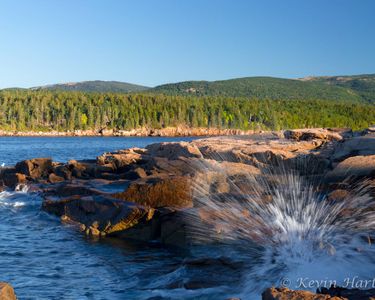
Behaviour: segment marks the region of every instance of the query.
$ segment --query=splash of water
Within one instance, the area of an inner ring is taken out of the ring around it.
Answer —
[[[296,289],[314,289],[333,283],[342,284],[348,278],[358,277],[364,279],[371,279],[375,271],[374,256],[375,252],[370,240],[375,226],[375,205],[369,192],[371,187],[365,183],[355,187],[340,201],[329,200],[320,185],[295,171],[283,168],[264,169],[261,174],[254,175],[245,173],[240,176],[230,175],[218,162],[200,165],[202,172],[193,186],[193,195],[196,209],[189,212],[187,217],[192,237],[196,243],[215,244],[225,249],[226,253],[246,262],[241,297],[245,298],[254,293],[258,295],[266,287],[283,284],[283,279],[287,278],[289,287]],[[303,279],[316,280],[316,285],[305,287]],[[227,249],[233,249],[232,255]]]
[[[28,196],[29,189],[28,185],[20,184],[15,187],[14,191],[9,191],[7,190],[0,192],[0,206],[10,207],[15,208],[22,207],[26,205],[26,201],[19,201],[19,199],[26,198],[31,198],[29,197]],[[30,199],[28,202],[32,202]]]

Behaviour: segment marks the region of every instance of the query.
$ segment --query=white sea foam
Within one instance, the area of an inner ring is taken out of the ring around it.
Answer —
[[[27,196],[28,196],[29,187],[26,185],[17,185],[14,191],[10,191],[6,190],[2,192],[0,192],[0,206],[2,206],[18,208],[26,205],[27,201],[19,201],[21,200]]]
[[[229,245],[240,248],[236,254],[249,262],[245,275],[242,291],[239,296],[244,299],[249,299],[260,293],[265,287],[284,285],[294,289],[306,289],[315,290],[333,281],[343,285],[346,279],[356,277],[370,280],[375,272],[374,256],[375,250],[369,241],[374,228],[375,212],[369,208],[373,200],[367,186],[354,187],[346,198],[340,201],[328,201],[317,185],[294,172],[282,170],[279,174],[267,172],[262,176],[254,176],[250,175],[242,177],[240,183],[226,175],[226,171],[218,166],[213,167],[204,165],[202,174],[212,172],[223,175],[230,184],[225,188],[231,192],[224,194],[218,194],[212,191],[212,185],[201,180],[194,184],[193,195],[197,209],[189,213],[187,218],[190,224],[190,231],[194,241],[199,242]],[[306,287],[301,280],[308,279],[322,283]]]

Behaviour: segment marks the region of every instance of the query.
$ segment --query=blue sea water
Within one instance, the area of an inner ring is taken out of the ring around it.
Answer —
[[[5,192],[0,193],[0,281],[6,281],[13,285],[19,299],[148,299],[216,299],[221,290],[217,287],[213,289],[185,288],[185,282],[194,271],[207,277],[210,273],[204,274],[203,270],[191,270],[183,264],[187,256],[178,249],[165,248],[157,244],[138,244],[133,242],[108,239],[97,241],[87,239],[74,229],[62,224],[59,219],[40,210],[41,200],[38,195],[26,192]],[[70,159],[89,159],[94,158],[104,152],[133,147],[143,147],[154,142],[179,141],[189,141],[193,138],[130,137],[132,138],[110,137],[53,137],[0,137],[0,164],[12,165],[21,160],[38,157],[51,157],[56,161],[66,161]]]
[[[94,159],[99,155],[106,152],[133,147],[144,147],[150,144],[155,143],[173,141],[190,141],[195,138],[189,137],[183,137],[179,138],[169,137],[0,137],[0,164],[12,165],[21,160],[39,157],[50,157],[55,161],[63,162],[72,159],[80,160],[81,159]]]

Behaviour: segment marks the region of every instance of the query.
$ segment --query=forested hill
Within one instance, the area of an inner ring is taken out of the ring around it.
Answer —
[[[332,86],[337,86],[352,90],[358,94],[366,101],[370,102],[375,103],[375,74],[369,74],[365,75],[343,76],[331,76],[311,77],[307,77],[300,80],[311,82],[319,83],[323,83]]]
[[[103,81],[97,80],[95,81],[89,81],[66,83],[49,85],[31,88],[33,90],[49,90],[70,91],[93,92],[103,92],[122,93],[137,92],[144,91],[150,88],[143,86],[124,82],[114,81]]]
[[[270,77],[250,77],[216,81],[188,81],[161,85],[151,88],[139,85],[115,81],[88,81],[72,83],[57,84],[31,88],[31,90],[64,91],[94,92],[103,93],[137,93],[141,92],[145,93],[160,94],[176,96],[189,96],[200,97],[204,96],[213,97],[236,97],[275,100],[327,100],[345,102],[375,103],[375,74],[371,75],[339,76],[315,77],[308,77],[300,79],[286,79]]]
[[[244,78],[216,81],[189,81],[158,86],[150,90],[151,92],[162,93],[169,95],[185,95],[208,96],[241,97],[254,97],[259,99],[316,100],[329,100],[351,102],[375,102],[375,90],[370,88],[364,84],[359,85],[357,84],[350,85],[340,84],[328,84],[323,80],[314,80],[312,77],[307,80],[303,80],[285,79],[269,77],[248,77]]]

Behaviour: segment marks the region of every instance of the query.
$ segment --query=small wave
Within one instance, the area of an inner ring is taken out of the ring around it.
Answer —
[[[27,193],[29,190],[29,186],[28,186],[24,184],[19,184],[15,187],[15,191],[19,193]]]
[[[17,185],[14,191],[9,191],[7,190],[0,192],[0,207],[6,207],[19,208],[24,206],[28,204],[33,204],[37,201],[39,203],[37,195],[29,193],[29,188],[27,185],[23,185],[19,184],[21,185]]]
[[[12,192],[4,191],[0,193],[0,206],[13,207],[15,208],[24,206],[26,203],[23,201],[18,201],[15,199],[13,199],[16,193]]]

